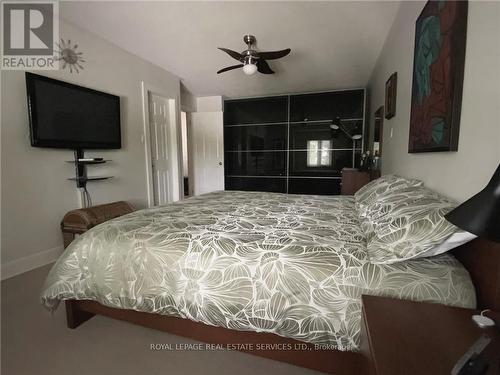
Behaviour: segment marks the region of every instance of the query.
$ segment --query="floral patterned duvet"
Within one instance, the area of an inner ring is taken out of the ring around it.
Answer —
[[[361,315],[361,294],[381,295],[421,301],[430,301],[471,308],[475,306],[474,289],[467,272],[453,257],[446,255],[386,265],[370,264],[367,259],[365,237],[361,230],[352,197],[338,196],[334,197],[227,191],[207,194],[164,206],[138,211],[97,226],[75,240],[66,250],[51,270],[42,292],[42,302],[49,309],[54,310],[62,299],[91,299],[107,306],[181,317],[207,324],[235,329],[274,333],[283,336],[345,350],[357,350]]]

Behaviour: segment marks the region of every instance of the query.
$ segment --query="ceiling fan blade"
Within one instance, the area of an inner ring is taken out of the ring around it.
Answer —
[[[271,69],[266,61],[262,59],[259,59],[256,64],[259,72],[265,74],[274,74],[274,71]]]
[[[286,49],[277,51],[262,52],[258,52],[259,57],[263,59],[268,60],[278,59],[287,56],[291,51],[290,47]]]
[[[241,54],[235,51],[228,49],[219,47],[217,48],[225,52],[233,58],[239,61],[242,61],[243,57]]]
[[[222,69],[218,71],[217,70],[217,74],[218,74],[231,70],[243,67],[243,64],[237,64],[239,65],[230,66]]]

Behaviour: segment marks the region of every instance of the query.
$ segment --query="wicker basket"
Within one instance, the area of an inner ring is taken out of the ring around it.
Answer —
[[[72,210],[65,214],[61,223],[61,230],[63,235],[64,247],[65,248],[72,242],[76,234],[81,234],[93,227],[108,220],[133,212],[134,210],[133,206],[129,203],[124,201],[120,201],[116,202],[85,208]]]

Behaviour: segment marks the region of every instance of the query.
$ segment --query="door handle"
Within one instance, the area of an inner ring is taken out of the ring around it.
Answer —
[[[219,166],[222,166],[222,162],[219,162]]]

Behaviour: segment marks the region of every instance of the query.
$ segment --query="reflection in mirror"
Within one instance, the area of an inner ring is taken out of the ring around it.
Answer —
[[[378,156],[381,157],[382,155],[383,128],[384,107],[382,106],[375,112],[374,119],[374,132],[373,145],[372,149],[374,157]]]
[[[307,140],[307,167],[330,166],[332,163],[332,151],[331,140]]]

